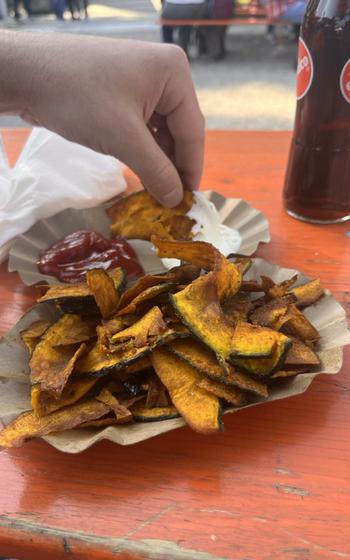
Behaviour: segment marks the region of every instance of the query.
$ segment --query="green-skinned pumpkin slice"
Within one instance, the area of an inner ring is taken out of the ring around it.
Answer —
[[[77,402],[89,392],[97,382],[97,378],[92,378],[78,378],[69,380],[62,393],[59,399],[55,399],[51,394],[41,391],[40,386],[36,385],[32,386],[31,391],[31,405],[34,412],[37,416],[44,416]]]
[[[38,302],[50,302],[55,304],[65,313],[71,313],[85,315],[101,314],[93,294],[86,283],[78,283],[76,284],[57,284],[49,287],[47,291],[42,297],[38,299]],[[125,280],[125,273],[120,267],[107,272],[108,276],[112,279],[115,289],[118,293],[122,290]]]
[[[194,281],[183,290],[170,296],[171,301],[177,313],[180,317],[182,321],[197,338],[223,359],[227,360],[232,352],[232,340],[234,328],[231,322],[224,314],[218,300],[216,280],[214,272],[210,272]]]
[[[61,394],[64,387],[67,381],[70,376],[77,361],[86,352],[86,347],[85,342],[78,346],[73,344],[62,346],[59,345],[62,339],[68,333],[81,325],[82,317],[75,315],[63,315],[59,320],[46,330],[41,340],[37,345],[34,350],[29,363],[31,375],[31,383],[40,385],[41,390],[48,392],[57,397]]]
[[[43,417],[39,417],[32,411],[23,413],[7,426],[0,434],[0,447],[6,448],[17,447],[21,446],[26,440],[47,435],[54,432],[58,432],[76,427],[84,423],[103,417],[110,411],[110,407],[105,404],[94,399],[89,399],[87,401],[63,408]]]
[[[166,420],[173,419],[179,417],[180,415],[175,406],[149,407],[142,403],[136,403],[132,408],[132,413],[135,420],[141,422],[150,422]]]
[[[229,386],[237,387],[246,391],[252,392],[260,396],[267,397],[268,393],[267,386],[262,382],[251,377],[245,373],[237,370],[230,364],[226,362],[219,362],[215,354],[198,341],[191,339],[176,340],[169,345],[167,349],[183,360],[187,362],[201,373],[213,380]]]
[[[160,344],[164,344],[176,338],[184,336],[188,336],[187,330],[181,325],[173,329],[168,328],[164,322],[159,308],[154,307],[143,317],[131,326],[113,335],[108,351],[99,340],[86,356],[83,357],[76,366],[77,371],[81,374],[104,375],[108,373],[112,373],[135,364],[139,360],[146,357],[150,350]]]
[[[324,294],[324,290],[321,284],[320,279],[316,279],[302,285],[296,287],[291,290],[291,293],[295,296],[297,301],[296,305],[301,307],[305,307],[311,305],[320,299]]]
[[[157,348],[152,353],[152,364],[157,374],[167,389],[174,405],[189,426],[196,431],[202,433],[209,433],[216,432],[222,429],[221,422],[221,412],[219,399],[213,395],[197,386],[202,377],[200,373],[194,368],[163,348]]]
[[[222,301],[232,296],[237,293],[241,285],[242,279],[242,274],[239,268],[235,264],[228,261],[214,246],[209,243],[203,242],[181,241],[173,241],[160,239],[152,235],[152,243],[156,246],[158,256],[162,258],[176,258],[189,262],[206,270],[213,271],[215,274],[218,300]],[[192,284],[201,279],[197,278]]]
[[[286,337],[282,335],[282,337],[274,330],[255,325],[245,322],[239,322],[236,327],[233,334],[230,357],[255,358],[266,358],[271,357],[275,349],[278,339],[285,339]]]
[[[50,327],[51,323],[45,320],[38,320],[30,325],[28,328],[20,332],[20,336],[23,343],[26,347],[30,355],[32,354],[36,346],[39,342],[42,336],[49,327]]]
[[[93,295],[97,306],[103,318],[106,318],[112,315],[117,309],[119,301],[119,294],[115,287],[113,279],[109,276],[105,270],[96,268],[97,269],[88,270],[86,274],[86,279],[89,290]]]
[[[282,369],[286,354],[291,345],[291,340],[286,336],[276,331],[276,340],[272,354],[268,357],[251,358],[247,357],[243,357],[235,355],[231,355],[230,360],[236,366],[258,377],[264,377],[268,376],[278,369]]]
[[[241,406],[245,403],[246,399],[246,393],[237,387],[229,387],[223,383],[206,378],[202,378],[198,384],[199,387],[215,395],[219,398],[224,400],[229,403],[235,406]]]

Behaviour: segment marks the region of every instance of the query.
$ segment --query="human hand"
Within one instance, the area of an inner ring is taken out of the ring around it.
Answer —
[[[199,108],[187,60],[182,50],[173,46],[134,41],[49,34],[21,34],[21,83],[25,93],[25,101],[19,111],[23,118],[36,125],[46,127],[70,140],[87,146],[97,151],[117,157],[134,171],[140,178],[145,188],[163,204],[170,207],[179,203],[182,199],[183,187],[192,190],[198,188],[202,172],[204,143],[204,120]]]

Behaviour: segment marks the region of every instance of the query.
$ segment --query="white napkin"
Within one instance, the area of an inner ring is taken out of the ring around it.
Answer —
[[[96,206],[122,192],[126,187],[126,182],[123,176],[121,163],[113,157],[100,154],[78,144],[72,143],[57,135],[44,129],[37,128],[33,130],[14,168],[10,168],[2,144],[0,146],[0,262],[7,254],[14,237],[26,231],[39,220],[47,218],[67,208],[86,208]]]

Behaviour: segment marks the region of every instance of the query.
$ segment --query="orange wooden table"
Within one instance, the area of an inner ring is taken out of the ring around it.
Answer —
[[[304,395],[246,410],[225,418],[225,434],[204,437],[184,428],[128,448],[103,441],[78,456],[62,454],[41,441],[33,441],[22,448],[0,454],[0,555],[27,560],[73,560],[146,559],[169,560],[338,560],[350,558],[350,359],[346,349],[344,368],[338,376],[320,376]],[[259,249],[259,254],[279,264],[302,269],[311,276],[320,275],[325,285],[335,292],[338,299],[349,309],[350,239],[346,235],[350,224],[324,227],[304,224],[287,217],[281,206],[281,191],[290,135],[284,132],[209,132],[203,188],[213,188],[227,195],[244,198],[266,213],[271,223],[272,243]],[[8,274],[4,264],[0,271],[1,334],[14,323],[33,301],[34,291],[23,286],[15,273]],[[6,145],[13,162],[21,148],[26,132],[14,131],[5,134]]]

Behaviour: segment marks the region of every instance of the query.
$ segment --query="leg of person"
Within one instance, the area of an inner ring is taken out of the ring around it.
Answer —
[[[8,12],[7,1],[5,0],[0,0],[0,18],[3,20],[7,20],[8,18]]]
[[[173,29],[175,29],[171,26],[162,26],[161,33],[162,31],[162,37],[163,43],[170,43],[170,44],[174,43],[173,33]]]
[[[71,14],[71,18],[74,20],[75,18],[74,9],[72,0],[67,0],[68,7]]]
[[[24,8],[26,12],[28,17],[31,17],[32,15],[32,13],[31,0],[23,0],[23,2]]]
[[[88,9],[89,1],[87,0],[83,0],[84,10],[85,19],[88,19],[89,18]]]
[[[190,37],[191,30],[191,26],[180,26],[178,29],[178,37],[179,45],[185,52],[188,57],[188,49]]]
[[[20,15],[19,10],[20,0],[14,0],[14,16],[17,21],[21,20],[20,19]]]

